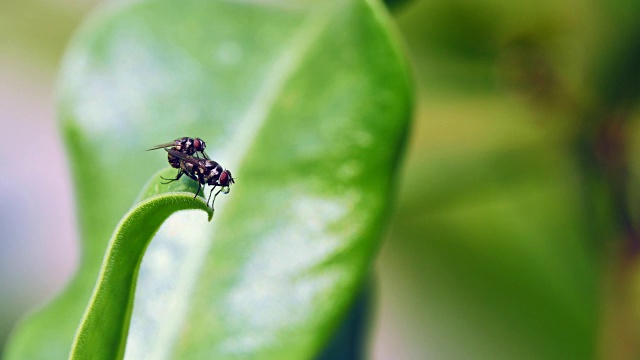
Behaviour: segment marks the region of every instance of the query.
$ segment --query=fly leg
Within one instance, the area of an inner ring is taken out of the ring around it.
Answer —
[[[194,173],[199,180],[198,183],[198,189],[194,197],[194,201],[196,199],[200,191],[201,186],[202,187],[204,188],[205,181],[204,180],[204,174],[200,173],[197,169]]]
[[[211,204],[211,207],[213,211],[214,209],[214,204],[215,200],[218,195],[223,189],[225,187],[221,187],[216,193],[214,196],[213,200]]]
[[[161,176],[162,179],[167,181],[162,182],[162,184],[168,184],[175,181],[179,180],[184,173],[182,170],[178,170],[180,171],[178,172],[176,178],[172,179],[168,179]]]
[[[198,189],[194,197],[194,199],[195,201],[199,193],[201,186],[200,182],[199,184],[198,182]]]
[[[217,185],[213,185],[213,186],[210,192],[209,198],[207,200],[207,204],[208,204],[210,199],[211,199],[212,192],[213,192]]]

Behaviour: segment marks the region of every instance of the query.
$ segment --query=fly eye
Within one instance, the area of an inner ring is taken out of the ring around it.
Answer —
[[[201,140],[196,138],[193,142],[194,148],[198,151],[200,151],[204,149],[204,144]]]
[[[219,182],[224,186],[226,186],[228,183],[228,175],[226,171],[225,171],[220,174]]]

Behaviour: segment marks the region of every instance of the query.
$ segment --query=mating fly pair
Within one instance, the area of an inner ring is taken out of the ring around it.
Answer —
[[[214,190],[218,187],[221,187],[216,193],[211,204],[212,209],[217,196],[221,191],[225,194],[230,193],[230,185],[235,183],[230,171],[226,170],[215,161],[211,160],[204,151],[206,145],[204,141],[198,138],[183,137],[172,142],[159,145],[147,150],[164,149],[168,152],[168,163],[174,168],[179,169],[176,178],[170,179],[162,178],[167,181],[164,184],[179,180],[182,175],[186,175],[190,178],[198,182],[199,187],[194,199],[198,196],[201,187],[208,185],[212,186],[207,202],[208,204]],[[203,158],[200,158],[198,154],[202,154]]]

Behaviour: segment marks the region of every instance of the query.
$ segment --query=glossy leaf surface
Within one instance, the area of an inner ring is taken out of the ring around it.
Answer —
[[[280,358],[308,358],[317,354],[335,330],[363,283],[383,228],[411,106],[411,87],[408,71],[383,7],[374,1],[255,2],[162,0],[129,2],[108,8],[87,23],[68,51],[61,81],[60,117],[74,169],[82,237],[82,258],[77,277],[60,297],[22,324],[9,345],[8,359],[48,359],[65,357],[94,286],[109,236],[149,175],[166,166],[166,154],[142,150],[182,136],[197,136],[207,140],[207,154],[233,172],[237,180],[230,194],[218,197],[214,219],[210,224],[191,213],[178,213],[165,222],[149,246],[140,269],[125,358]]]

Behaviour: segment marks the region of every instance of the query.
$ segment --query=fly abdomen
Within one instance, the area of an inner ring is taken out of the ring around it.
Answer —
[[[179,158],[175,156],[170,153],[168,153],[168,161],[170,165],[174,168],[180,168],[180,158]]]

